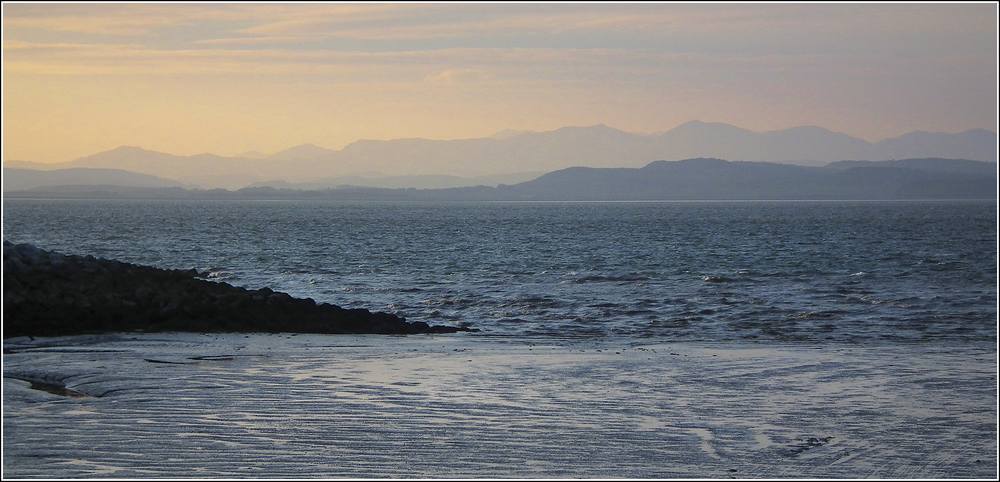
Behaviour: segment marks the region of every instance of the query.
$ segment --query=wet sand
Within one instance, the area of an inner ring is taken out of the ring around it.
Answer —
[[[997,476],[996,347],[995,343],[858,345],[645,343],[492,337],[471,335],[361,336],[265,334],[234,335],[161,333],[4,340],[3,476],[10,477],[666,477],[993,477]]]

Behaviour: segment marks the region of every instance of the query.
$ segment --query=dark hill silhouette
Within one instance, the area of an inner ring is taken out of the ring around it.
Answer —
[[[996,171],[995,165],[987,163],[962,159],[921,158],[881,161],[839,161],[831,163],[826,167],[838,169],[844,169],[866,167],[886,167],[907,168],[931,172],[960,173],[976,175],[993,175]]]
[[[977,198],[994,198],[996,185],[996,165],[977,161],[936,159],[918,159],[897,161],[834,163],[824,168],[760,162],[736,162],[707,158],[698,158],[674,162],[656,161],[638,169],[569,168],[549,173],[534,180],[504,188],[524,199],[549,200],[614,200],[837,199]]]

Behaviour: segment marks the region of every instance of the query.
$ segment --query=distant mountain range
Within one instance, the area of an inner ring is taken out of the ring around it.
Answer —
[[[492,137],[451,140],[408,139],[356,141],[337,151],[305,143],[270,155],[248,152],[239,157],[204,154],[181,156],[125,146],[59,164],[39,164],[11,161],[6,166],[40,169],[91,168],[119,169],[171,179],[194,186],[236,188],[275,180],[293,183],[314,183],[318,180],[349,176],[369,178],[417,176],[437,176],[476,177],[552,171],[572,166],[597,167],[640,167],[651,159],[720,158],[748,161],[777,162],[819,167],[833,161],[866,159],[874,161],[911,158],[954,158],[996,162],[997,135],[981,129],[955,133],[914,132],[874,143],[818,127],[802,127],[766,132],[756,132],[725,124],[693,121],[659,134],[633,134],[606,126],[568,127],[546,132],[503,131]]]
[[[73,190],[88,186],[147,187],[177,187],[198,188],[194,185],[186,185],[177,181],[118,169],[89,168],[39,169],[4,167],[4,192],[19,191],[59,187],[65,190]],[[256,182],[246,186],[251,188],[266,187],[285,189],[310,190],[352,187],[405,188],[431,189],[470,186],[496,186],[500,184],[514,184],[535,178],[545,173],[533,172],[477,177],[441,176],[348,176],[319,179],[308,182],[291,182],[280,180]],[[31,163],[12,163],[18,166],[31,166]]]
[[[269,187],[289,189],[311,190],[336,188],[352,186],[358,187],[436,189],[456,187],[479,186],[496,186],[500,184],[515,184],[536,178],[545,173],[541,172],[530,172],[526,173],[502,174],[489,176],[467,177],[440,175],[384,176],[345,176],[323,179],[307,182],[291,182],[278,180],[257,182],[246,187]]]
[[[661,200],[805,200],[996,199],[997,185],[997,164],[971,160],[926,158],[887,161],[839,161],[820,167],[764,162],[734,162],[711,158],[696,158],[679,161],[656,161],[639,168],[601,168],[573,167],[550,172],[532,180],[511,185],[463,187],[440,189],[396,189],[361,187],[346,187],[334,189],[303,190],[268,187],[250,187],[237,190],[195,190],[173,187],[64,186],[5,193],[6,197],[100,197],[198,199],[310,199],[408,201],[596,201]]]
[[[98,185],[144,187],[148,188],[177,187],[182,186],[179,182],[148,175],[114,169],[77,168],[63,169],[47,171],[4,167],[3,172],[3,182],[6,191],[21,191],[42,188],[77,185]]]

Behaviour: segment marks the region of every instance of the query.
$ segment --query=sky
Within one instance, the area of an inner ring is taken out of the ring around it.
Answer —
[[[305,142],[336,149],[358,139],[486,137],[505,129],[542,131],[561,127],[605,124],[631,132],[662,132],[690,120],[724,122],[759,131],[813,124],[873,141],[915,130],[950,132],[981,128],[997,131],[997,5],[989,4],[144,4],[3,4],[3,155],[6,160],[60,162],[127,144],[176,154],[273,152]]]

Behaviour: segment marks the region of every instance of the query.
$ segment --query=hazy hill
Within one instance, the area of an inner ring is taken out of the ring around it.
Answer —
[[[866,141],[818,127],[807,126],[759,133],[726,124],[694,121],[682,125],[657,137],[657,146],[663,150],[669,150],[668,155],[658,157],[675,159],[705,157],[760,161],[774,161],[816,165],[835,160],[850,159],[882,159],[869,155],[870,144]]]
[[[153,188],[182,186],[179,182],[148,175],[113,169],[81,168],[50,170],[34,170],[5,167],[3,171],[3,182],[5,192],[12,191],[22,191],[46,187],[76,185],[109,185]]]
[[[766,132],[756,132],[725,124],[693,121],[659,134],[633,134],[603,125],[563,128],[545,132],[506,131],[491,137],[450,140],[408,139],[356,141],[339,150],[308,144],[292,147],[266,157],[231,157],[208,154],[181,156],[126,146],[84,157],[55,167],[93,167],[125,170],[169,178],[200,186],[233,188],[273,180],[295,183],[315,183],[320,180],[348,176],[374,177],[435,176],[477,177],[524,172],[547,172],[573,166],[596,167],[640,167],[652,159],[719,158],[816,166],[847,159],[887,160],[892,159],[942,157],[995,162],[996,134],[985,130],[973,130],[954,134],[915,132],[874,143],[818,127],[809,126]]]
[[[264,158],[273,160],[294,160],[298,161],[305,160],[323,160],[336,155],[336,151],[328,149],[312,144],[303,144],[280,151]]]
[[[437,175],[411,176],[345,176],[322,179],[310,182],[265,181],[252,184],[247,187],[270,187],[286,189],[314,190],[319,189],[326,189],[350,186],[361,187],[436,189],[469,186],[496,186],[500,184],[515,184],[536,178],[545,173],[539,172],[532,172],[490,176],[468,177]]]
[[[75,167],[94,167],[118,169],[176,179],[185,183],[205,187],[216,187],[237,188],[262,179],[265,174],[271,172],[271,167],[256,159],[220,156],[208,153],[186,156],[181,156],[144,149],[132,146],[122,146],[117,148],[80,158],[64,165]]]
[[[639,168],[599,168],[575,167],[554,171],[532,180],[512,185],[463,187],[442,189],[395,189],[352,186],[334,189],[302,190],[267,187],[244,188],[236,191],[94,186],[53,188],[45,192],[8,193],[9,197],[41,196],[90,197],[232,199],[312,199],[402,201],[599,201],[645,200],[795,200],[810,199],[851,200],[936,199],[996,199],[997,164],[978,161],[945,159],[912,159],[880,162],[858,161],[837,162],[821,167],[762,162],[734,162],[710,158],[697,158],[678,161],[656,161]]]
[[[5,168],[27,169],[34,170],[53,170],[62,168],[67,164],[63,163],[58,163],[54,164],[50,163],[41,163],[17,160],[9,160],[3,162],[3,167]]]
[[[869,156],[858,157],[853,159],[871,159],[875,160],[912,158],[921,157],[932,157],[966,159],[996,162],[997,137],[995,133],[981,129],[975,129],[953,134],[944,133],[914,132],[881,141],[873,145],[873,152]]]

